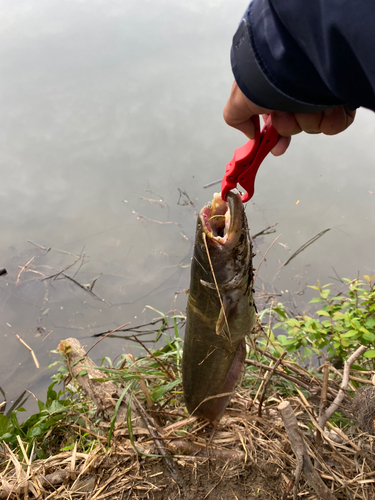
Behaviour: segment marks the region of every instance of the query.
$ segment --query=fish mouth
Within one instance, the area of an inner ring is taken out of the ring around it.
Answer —
[[[229,192],[227,196],[227,202],[223,201],[219,193],[214,193],[213,198],[211,203],[206,205],[200,212],[200,216],[202,223],[203,230],[208,238],[212,241],[222,245],[227,245],[238,239],[237,237],[241,231],[243,226],[244,211],[242,201],[239,193]]]

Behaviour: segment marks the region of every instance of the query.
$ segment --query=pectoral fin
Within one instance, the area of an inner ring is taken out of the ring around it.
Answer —
[[[229,327],[228,323],[232,315],[235,313],[237,305],[231,298],[224,296],[222,300],[222,305],[216,324],[216,328],[215,330],[217,335],[222,335],[226,337],[230,336],[230,332],[226,333]],[[223,331],[225,327],[225,331]]]

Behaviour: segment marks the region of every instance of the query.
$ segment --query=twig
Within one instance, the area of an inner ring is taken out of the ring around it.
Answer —
[[[88,293],[94,298],[109,305],[110,305],[106,300],[101,298],[97,295],[88,287],[84,285],[83,285],[73,278],[66,274],[62,272],[58,274],[62,274],[63,276],[71,281],[84,290]]]
[[[318,420],[320,423],[320,420],[325,411],[327,403],[327,392],[329,376],[329,363],[325,362],[323,366],[323,380],[320,400],[319,411],[319,416]],[[322,437],[321,432],[317,429],[316,440],[316,447],[319,453],[321,452],[322,441]]]
[[[19,283],[20,277],[23,272],[24,272],[27,267],[35,258],[35,256],[33,257],[23,266],[19,272],[17,277],[16,284],[17,286]]]
[[[219,180],[213,181],[204,185],[203,188],[205,188],[205,189],[220,183],[222,182],[222,179],[217,179]]]
[[[74,253],[59,249],[50,247],[47,248],[34,242],[30,240],[27,240],[27,242],[37,247],[38,248],[44,250],[46,254],[47,253],[52,250],[57,252],[72,256],[76,258],[80,257]]]
[[[167,204],[164,200],[160,199],[158,200],[142,197],[140,197],[141,200],[151,202],[149,203],[156,204],[162,207],[166,207],[167,205]]]
[[[176,380],[176,377],[173,372],[172,367],[169,363],[166,364],[168,364],[171,371],[168,370],[160,360],[160,359],[153,354],[135,335],[131,337],[136,341],[142,346],[152,359],[154,359],[156,363],[160,366],[162,370],[166,375],[169,379]]]
[[[343,400],[344,400],[346,391],[349,383],[350,369],[351,365],[367,350],[367,347],[362,345],[348,358],[344,365],[342,382],[338,393],[336,397],[327,410],[323,411],[319,418],[319,425],[323,430],[327,421],[338,409]]]
[[[278,409],[280,412],[292,447],[297,459],[297,467],[295,473],[294,499],[297,500],[299,478],[302,470],[303,470],[307,480],[318,496],[324,500],[337,500],[337,499],[323,482],[319,475],[314,468],[309,456],[302,436],[298,426],[297,419],[289,402],[288,401],[284,401],[278,405]]]
[[[131,323],[132,322],[127,322],[129,323],[124,324],[117,328],[109,332],[103,336],[97,341],[86,351],[85,356],[87,356],[90,351],[99,343],[112,333],[113,333],[120,330]]]
[[[287,351],[284,351],[278,360],[268,373],[264,383],[262,392],[259,400],[258,413],[258,417],[261,417],[261,413],[263,401],[265,396],[266,390],[272,376],[277,368],[280,364],[287,353]]]
[[[165,321],[163,317],[158,317],[160,318],[155,318],[153,319],[149,322],[138,325],[133,327],[127,328],[122,328],[116,331],[128,332],[126,331],[136,331],[140,328],[142,328],[148,326],[152,326],[161,321]],[[92,337],[97,337],[105,335],[109,333],[112,333],[112,330],[108,330],[103,332],[93,334]],[[152,333],[152,330],[148,331],[144,333]]]
[[[33,349],[26,344],[16,332],[15,335],[22,345],[24,345],[30,352],[32,356],[35,365],[39,370],[40,366],[39,363],[33,350]]]
[[[49,279],[53,279],[56,280],[62,273],[65,277],[64,272],[73,266],[79,261],[83,259],[84,259],[85,254],[83,252],[84,248],[79,256],[78,255],[75,261],[67,266],[63,269],[57,273],[53,275],[51,275],[41,280],[44,281]]]
[[[292,382],[306,390],[310,392],[311,390],[311,386],[307,383],[305,383],[301,381],[297,378],[284,372],[279,370],[276,374]],[[249,364],[268,371],[272,371],[274,367],[270,367],[259,362],[248,359],[246,359],[244,364]]]
[[[306,249],[309,246],[316,241],[327,232],[332,228],[328,228],[324,230],[317,234],[306,242],[293,253],[292,256],[280,267],[284,267],[293,259],[300,253]]]
[[[276,223],[267,227],[261,231],[255,234],[256,235],[251,235],[251,239],[253,240],[262,235],[266,235],[271,234],[276,232],[276,230],[268,231],[277,225],[277,223]]]
[[[261,265],[265,259],[268,253],[273,246],[276,242],[281,236],[281,233],[280,235],[275,238],[275,239],[268,248],[262,258],[255,273],[253,281],[255,283],[259,270]]]
[[[170,221],[160,221],[149,218],[140,214],[134,210],[132,210],[132,212],[135,216],[136,214],[137,219],[143,219],[148,221],[157,223],[163,225],[176,225],[180,227],[181,227],[181,224],[176,222]]]
[[[166,447],[164,444],[163,439],[159,434],[155,425],[151,417],[147,413],[142,406],[135,395],[133,393],[133,401],[137,411],[139,414],[150,434],[153,438],[154,442],[164,459],[173,479],[181,490],[184,499],[186,496],[186,488],[182,478],[178,470],[175,466],[172,458],[170,457]]]

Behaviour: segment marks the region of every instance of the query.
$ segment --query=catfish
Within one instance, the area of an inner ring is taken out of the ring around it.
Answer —
[[[215,193],[211,203],[206,204],[198,214],[194,250],[191,268],[191,278],[187,308],[187,314],[182,363],[182,374],[184,398],[188,410],[191,415],[207,418],[214,426],[219,422],[234,392],[235,387],[241,376],[246,355],[246,346],[245,337],[251,333],[255,318],[255,310],[252,286],[253,279],[252,256],[252,249],[247,220],[240,194],[230,191],[227,197],[227,202],[223,201],[219,193]]]

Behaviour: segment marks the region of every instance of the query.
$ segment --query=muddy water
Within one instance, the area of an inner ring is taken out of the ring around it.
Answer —
[[[186,296],[182,292],[188,285],[195,224],[193,202],[198,209],[210,199],[215,188],[203,189],[204,184],[220,178],[235,149],[246,141],[223,123],[221,115],[232,81],[229,60],[230,40],[247,2],[195,1],[184,2],[160,1],[64,2],[40,0],[2,3],[0,42],[1,92],[0,158],[1,172],[0,209],[0,267],[6,267],[9,275],[0,277],[0,385],[11,403],[27,388],[43,399],[50,375],[47,366],[57,358],[48,354],[61,339],[74,336],[91,346],[90,334],[115,328],[131,320],[133,325],[152,319],[156,314],[145,305],[164,311],[185,308]],[[284,158],[268,158],[258,174],[255,195],[246,208],[252,235],[277,222],[276,233],[256,239],[256,266],[276,235],[282,234],[261,266],[257,288],[282,294],[301,310],[312,295],[304,287],[318,280],[340,286],[335,275],[353,278],[359,273],[373,275],[375,181],[373,173],[375,153],[375,118],[370,111],[361,110],[351,130],[337,137],[297,136]],[[130,350],[138,354],[133,342],[106,340],[92,352],[96,360]],[[65,272],[84,285],[97,278],[94,297],[67,278],[41,281],[68,266],[84,253],[84,260]],[[280,271],[280,264],[311,237],[328,227],[332,229]],[[16,340],[15,332],[32,347],[42,367],[36,370],[29,352]],[[32,259],[30,263],[17,280],[20,270]],[[48,253],[27,241],[49,249]]]

